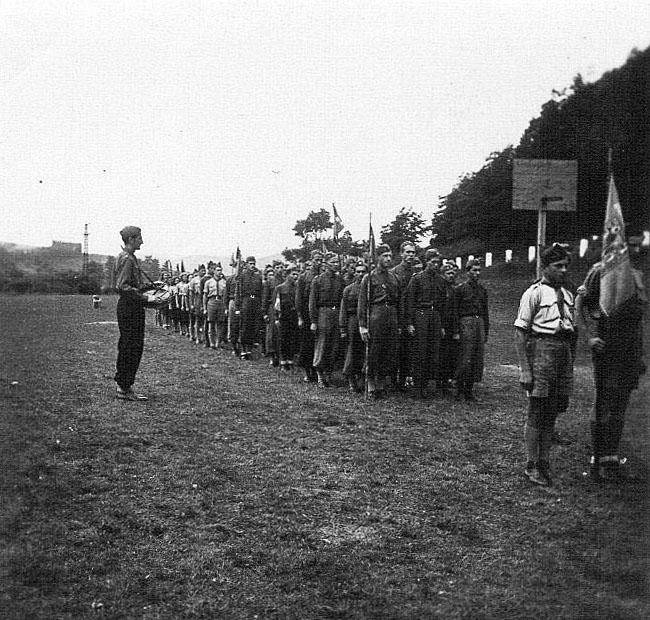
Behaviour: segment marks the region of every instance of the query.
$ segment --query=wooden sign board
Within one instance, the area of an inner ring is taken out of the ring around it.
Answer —
[[[512,209],[558,211],[576,211],[577,179],[577,160],[513,159],[513,188]]]

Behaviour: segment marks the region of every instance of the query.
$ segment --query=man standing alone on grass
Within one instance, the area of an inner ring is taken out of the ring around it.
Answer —
[[[564,287],[570,254],[561,245],[555,244],[543,252],[541,259],[542,267],[542,278],[527,289],[522,296],[517,317],[514,324],[520,371],[519,382],[528,395],[528,416],[525,428],[525,441],[527,456],[525,475],[532,483],[542,486],[550,486],[552,482],[550,467],[550,452],[555,422],[558,416],[567,410],[573,379],[573,348],[575,325],[574,298],[570,291]]]
[[[132,388],[143,352],[145,319],[145,303],[154,301],[152,296],[141,292],[143,287],[142,274],[135,253],[143,243],[140,227],[128,226],[119,231],[125,247],[116,260],[116,286],[119,296],[117,307],[117,317],[120,334],[118,345],[115,380],[117,384],[117,398],[132,401],[145,401],[148,397],[135,393]]]

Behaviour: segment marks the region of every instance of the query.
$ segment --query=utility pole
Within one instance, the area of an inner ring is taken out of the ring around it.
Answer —
[[[89,254],[88,249],[88,239],[89,235],[88,230],[88,225],[86,222],[84,230],[83,255],[82,260],[82,274],[84,278],[88,275]]]

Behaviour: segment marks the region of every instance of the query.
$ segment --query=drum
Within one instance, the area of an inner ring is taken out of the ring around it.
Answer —
[[[143,291],[143,294],[151,295],[155,298],[154,301],[144,303],[145,307],[152,308],[160,308],[166,305],[170,302],[173,293],[169,290],[158,286],[152,286],[152,287]]]

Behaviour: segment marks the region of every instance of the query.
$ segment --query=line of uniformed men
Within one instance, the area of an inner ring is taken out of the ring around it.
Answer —
[[[400,246],[401,262],[394,268],[391,249],[383,244],[378,247],[376,265],[369,275],[365,262],[356,258],[342,260],[337,254],[314,251],[303,269],[276,261],[260,272],[253,256],[248,257],[240,271],[226,278],[220,264],[211,262],[190,274],[163,278],[172,295],[169,305],[156,316],[159,324],[180,333],[199,345],[215,349],[230,346],[234,355],[248,360],[257,347],[269,358],[269,364],[284,371],[292,371],[296,362],[303,370],[305,382],[315,382],[320,387],[330,387],[332,373],[340,367],[351,391],[364,391],[367,370],[367,387],[373,397],[382,398],[392,386],[401,392],[413,385],[414,394],[422,398],[428,397],[430,384],[435,381],[435,393],[446,392],[455,383],[459,394],[472,401],[474,383],[481,381],[483,370],[483,346],[489,330],[487,292],[479,282],[480,268],[478,261],[470,261],[467,266],[468,281],[456,285],[457,268],[453,261],[443,259],[436,249],[426,249],[422,261],[417,257],[415,244],[407,241]]]

